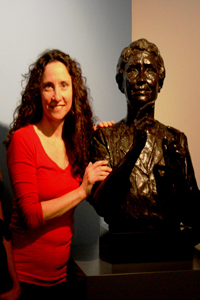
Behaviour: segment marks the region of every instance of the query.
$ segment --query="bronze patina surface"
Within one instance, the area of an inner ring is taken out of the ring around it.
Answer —
[[[93,189],[93,197],[89,200],[99,215],[104,217],[109,226],[110,232],[171,232],[178,232],[182,229],[193,229],[194,245],[197,241],[195,235],[199,227],[199,192],[192,164],[185,134],[174,128],[162,124],[154,119],[154,108],[157,97],[162,88],[165,76],[164,62],[156,45],[143,38],[132,43],[122,51],[118,62],[116,79],[120,91],[125,94],[127,105],[127,114],[125,118],[109,128],[101,128],[96,131],[92,140],[93,154],[93,160],[107,159],[113,170],[109,176],[101,184],[97,184]]]

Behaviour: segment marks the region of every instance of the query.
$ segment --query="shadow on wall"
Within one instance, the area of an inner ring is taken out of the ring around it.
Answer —
[[[91,205],[85,200],[77,206],[75,210],[74,234],[74,235],[72,239],[72,244],[76,245],[77,244],[82,244],[86,245],[91,244],[89,245],[95,244],[98,242],[100,233],[100,218]]]
[[[2,199],[2,204],[4,215],[5,220],[9,222],[11,216],[12,210],[12,201],[13,196],[8,173],[7,169],[6,156],[6,149],[4,145],[3,146],[3,142],[5,139],[9,129],[8,126],[1,124],[0,125],[0,166],[3,180],[4,186],[4,193]]]

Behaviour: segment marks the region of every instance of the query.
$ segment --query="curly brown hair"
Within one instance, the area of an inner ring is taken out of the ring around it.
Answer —
[[[28,74],[23,75],[22,83],[24,87],[21,93],[21,100],[13,115],[13,121],[10,125],[10,129],[4,144],[8,148],[12,136],[15,131],[30,124],[35,124],[41,120],[43,112],[40,93],[40,83],[46,65],[52,62],[58,61],[63,63],[66,67],[72,79],[73,95],[72,107],[68,114],[66,115],[63,130],[63,139],[66,145],[67,153],[72,170],[72,174],[75,178],[78,175],[83,176],[86,167],[89,161],[90,153],[90,142],[93,131],[93,127],[95,118],[93,118],[90,103],[89,103],[91,99],[90,92],[86,85],[86,78],[82,76],[82,73],[80,64],[74,60],[70,58],[70,56],[59,50],[56,49],[52,50],[47,50],[41,55],[39,57],[36,62],[30,65]]]
[[[138,49],[136,50],[142,51],[146,50],[146,51],[154,54],[157,60],[159,71],[159,83],[160,89],[162,88],[164,80],[166,73],[165,69],[164,62],[160,54],[160,52],[156,45],[150,42],[143,38],[133,42],[127,47],[124,48],[119,58],[117,66],[116,81],[118,85],[119,90],[123,93],[124,93],[123,82],[123,73],[126,65],[131,55],[133,55],[133,50]]]

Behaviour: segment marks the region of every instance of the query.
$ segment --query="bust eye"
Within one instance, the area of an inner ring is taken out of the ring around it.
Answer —
[[[146,76],[151,79],[153,79],[155,76],[156,72],[153,68],[150,68],[146,69]]]
[[[156,73],[156,69],[150,64],[151,65],[146,66],[146,72],[149,73]]]
[[[130,67],[127,71],[127,72],[129,75],[133,75],[134,76],[138,74],[138,69],[133,67],[131,69]]]
[[[153,68],[148,68],[145,70],[149,73],[155,73],[155,72]]]

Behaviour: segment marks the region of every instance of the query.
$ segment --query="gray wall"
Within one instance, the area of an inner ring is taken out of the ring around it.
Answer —
[[[100,120],[120,120],[125,114],[126,108],[123,96],[118,90],[114,77],[116,65],[119,55],[124,46],[131,42],[131,0],[122,1],[118,0],[31,0],[0,0],[0,38],[1,42],[0,49],[0,91],[1,95],[0,108],[0,163],[6,191],[3,203],[5,209],[6,217],[10,217],[11,201],[12,198],[6,166],[6,153],[2,143],[8,129],[8,125],[12,122],[12,115],[20,98],[22,74],[26,73],[30,64],[36,60],[37,56],[47,48],[57,48],[67,53],[81,63],[83,74],[87,79],[93,99],[93,110]],[[76,220],[75,227],[74,243],[92,243],[97,238],[99,218],[91,207],[85,202],[78,207],[75,216]]]

